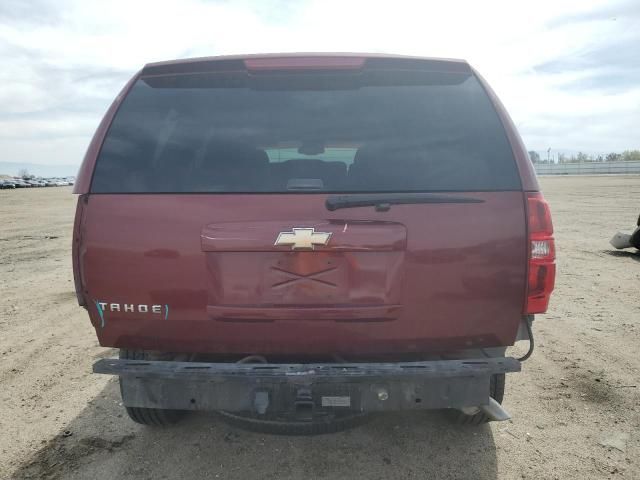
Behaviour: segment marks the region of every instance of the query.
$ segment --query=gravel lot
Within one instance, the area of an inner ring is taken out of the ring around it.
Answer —
[[[115,355],[116,351],[99,347],[85,312],[75,302],[69,249],[75,202],[69,187],[0,191],[0,470],[0,478],[172,479],[177,478],[378,478],[543,479],[640,478],[640,288],[640,254],[613,251],[607,242],[616,230],[629,231],[640,212],[640,176],[541,178],[542,187],[552,207],[556,229],[559,277],[549,313],[535,320],[537,350],[520,373],[508,377],[505,403],[514,420],[470,429],[450,426],[438,412],[380,415],[364,426],[334,435],[300,438],[254,434],[229,427],[212,414],[195,414],[183,423],[165,430],[148,429],[128,421],[119,402],[117,383],[108,377],[90,374],[92,362],[101,357]],[[518,345],[514,353],[522,353],[527,345]]]

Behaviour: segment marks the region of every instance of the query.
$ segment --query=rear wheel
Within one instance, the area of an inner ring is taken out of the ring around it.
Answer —
[[[186,411],[178,410],[132,407],[125,407],[128,415],[134,422],[144,425],[155,426],[163,426],[170,425],[175,423],[185,416]],[[149,359],[146,352],[124,349],[120,349],[119,358],[130,360],[145,360]],[[122,379],[120,379],[120,388],[122,396]]]
[[[447,412],[450,418],[454,423],[462,425],[478,425],[486,423],[491,420],[485,413],[481,411],[472,415],[467,414],[458,409],[452,409]],[[499,403],[502,403],[504,397],[505,385],[505,374],[496,374],[491,376],[490,383],[490,396]]]

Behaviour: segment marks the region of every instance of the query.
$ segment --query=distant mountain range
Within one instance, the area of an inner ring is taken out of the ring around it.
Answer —
[[[27,170],[29,174],[42,177],[60,177],[75,176],[79,168],[79,165],[45,165],[32,163],[12,162],[0,162],[0,175],[7,175],[16,176],[23,170]]]

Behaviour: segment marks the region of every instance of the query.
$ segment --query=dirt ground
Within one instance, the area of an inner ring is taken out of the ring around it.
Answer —
[[[549,314],[537,317],[534,326],[537,344],[533,357],[523,365],[523,373],[508,376],[505,404],[514,420],[473,428],[451,427],[438,412],[380,415],[364,426],[338,434],[303,438],[252,434],[223,424],[214,414],[193,414],[183,423],[163,431],[133,424],[124,414],[114,378],[90,374],[92,364],[97,358],[115,355],[115,351],[99,347],[85,311],[76,305],[71,268],[70,249],[75,200],[68,187],[0,191],[0,478],[94,479],[255,478],[324,478],[545,479],[640,478],[640,258],[640,254],[613,251],[607,242],[616,230],[629,231],[640,213],[640,176],[572,177],[543,177],[540,182],[553,210],[556,231],[559,275]],[[527,345],[518,345],[513,353],[523,353]]]

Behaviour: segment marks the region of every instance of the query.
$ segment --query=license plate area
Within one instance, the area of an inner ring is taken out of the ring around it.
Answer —
[[[404,272],[404,251],[378,252],[346,252],[326,251],[288,252],[206,252],[208,276],[208,306],[213,307],[243,307],[252,308],[261,307],[272,308],[341,306],[362,307],[396,305],[400,303]]]
[[[276,305],[282,305],[301,304],[306,305],[343,304],[349,301],[349,295],[348,266],[343,255],[339,253],[323,252],[292,252],[290,253],[278,253],[271,255],[263,262],[262,279],[263,302]]]

